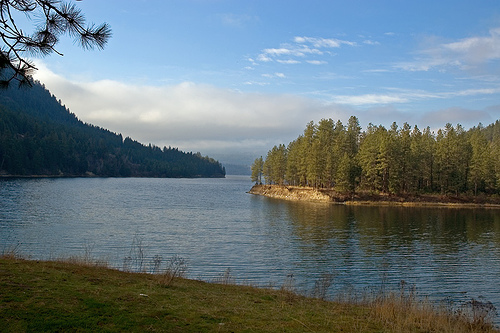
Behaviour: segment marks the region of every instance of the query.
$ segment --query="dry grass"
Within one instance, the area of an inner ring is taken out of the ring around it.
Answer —
[[[416,298],[415,286],[409,286],[402,280],[399,292],[382,293],[365,303],[371,310],[371,315],[380,320],[386,326],[390,327],[392,331],[399,332],[411,332],[416,330],[420,332],[434,332],[438,329],[439,332],[495,332],[492,322],[496,314],[496,310],[491,303],[484,303],[473,300],[461,306],[460,309],[453,309],[449,306],[444,305],[438,306],[426,300],[420,300]]]
[[[445,308],[439,309],[426,302],[416,300],[414,291],[404,284],[399,292],[387,293],[381,292],[369,297],[364,295],[344,295],[344,300],[332,302],[320,299],[333,281],[327,275],[319,283],[316,298],[302,296],[294,292],[293,276],[287,277],[282,287],[277,290],[234,285],[230,271],[223,272],[217,284],[184,279],[182,275],[184,264],[180,259],[170,260],[173,268],[169,275],[159,268],[156,274],[134,273],[105,268],[88,262],[80,263],[73,261],[42,262],[25,260],[7,255],[0,259],[0,328],[6,332],[39,332],[68,331],[91,332],[97,331],[118,332],[145,332],[149,331],[172,332],[495,332],[489,320],[490,310],[478,303],[472,303],[457,312]]]

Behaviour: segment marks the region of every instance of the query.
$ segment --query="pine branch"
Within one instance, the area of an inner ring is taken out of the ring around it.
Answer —
[[[87,25],[85,17],[80,9],[73,4],[55,0],[0,0],[0,41],[4,43],[0,56],[0,86],[8,86],[13,80],[22,85],[31,80],[30,76],[36,68],[30,61],[26,59],[25,54],[39,56],[46,56],[53,53],[64,55],[55,48],[62,35],[67,34],[77,42],[81,48],[88,50],[96,48],[103,49],[112,35],[111,29],[107,23],[97,25],[93,24]],[[26,35],[17,25],[13,17],[13,11],[22,12],[29,18],[33,15],[38,15],[41,19],[39,24],[35,26],[34,33],[30,36]]]

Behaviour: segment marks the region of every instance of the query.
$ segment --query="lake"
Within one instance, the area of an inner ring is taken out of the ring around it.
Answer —
[[[225,179],[154,179],[132,178],[22,179],[0,179],[0,252],[13,251],[34,259],[51,259],[90,256],[107,261],[113,267],[131,269],[139,252],[144,254],[143,269],[152,267],[155,255],[166,260],[177,255],[186,261],[188,277],[210,281],[219,278],[228,271],[237,283],[278,287],[291,281],[299,291],[308,292],[325,273],[334,278],[331,294],[344,290],[360,291],[385,285],[396,288],[400,280],[416,286],[418,294],[440,301],[464,302],[472,298],[492,302],[500,309],[500,210],[440,208],[390,207],[357,207],[318,203],[288,202],[247,194],[252,185],[248,176],[229,176]]]

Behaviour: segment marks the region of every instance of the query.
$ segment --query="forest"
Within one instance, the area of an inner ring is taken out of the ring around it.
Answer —
[[[225,177],[225,169],[218,161],[197,153],[186,153],[171,147],[161,148],[150,144],[144,145],[128,137],[123,139],[122,135],[81,121],[73,114],[39,82],[34,82],[32,86],[24,88],[12,87],[0,90],[0,176],[95,176],[128,177]]]
[[[453,126],[449,123],[435,132],[428,127],[422,130],[405,122],[401,127],[394,122],[390,128],[369,124],[363,132],[358,119],[352,115],[345,126],[340,120],[335,122],[331,119],[322,119],[316,124],[312,122],[308,123],[302,135],[287,145],[281,144],[273,147],[264,158],[260,157],[255,160],[252,166],[252,181],[262,183],[262,175],[266,184],[301,186],[333,189],[342,193],[353,193],[357,191],[370,191],[374,193],[398,194],[412,194],[435,193],[445,195],[459,195],[500,194],[500,121],[485,127],[481,124],[467,130],[460,125]]]

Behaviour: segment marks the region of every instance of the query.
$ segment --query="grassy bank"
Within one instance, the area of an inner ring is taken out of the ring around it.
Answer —
[[[330,302],[315,298],[303,297],[286,290],[261,289],[252,287],[210,283],[158,274],[129,273],[93,265],[63,261],[50,262],[32,261],[3,256],[0,260],[0,331],[5,332],[48,332],[53,331],[102,332],[144,332],[148,331],[163,332],[493,332],[491,326],[480,316],[469,316],[436,309],[427,304],[415,301],[410,295],[389,294],[368,303],[356,303],[346,300],[339,302]]]

